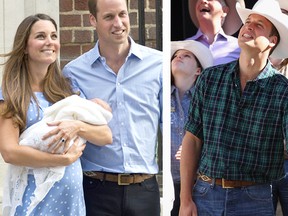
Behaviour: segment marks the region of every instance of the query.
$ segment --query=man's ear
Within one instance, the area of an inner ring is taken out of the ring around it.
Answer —
[[[90,24],[94,27],[95,27],[96,30],[97,22],[97,21],[95,17],[93,16],[95,15],[90,14],[89,17]]]
[[[278,41],[278,37],[274,35],[275,36],[271,36],[269,40],[270,41],[269,46],[269,47],[273,48],[275,45],[276,47],[276,45]]]
[[[202,71],[200,67],[197,67],[195,75],[199,76],[200,75]]]
[[[222,17],[224,18],[228,15],[229,11],[229,7],[227,6],[222,6],[223,13]]]

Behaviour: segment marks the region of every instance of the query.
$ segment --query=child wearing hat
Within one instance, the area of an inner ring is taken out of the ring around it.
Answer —
[[[196,81],[202,70],[213,65],[213,58],[209,49],[199,42],[191,40],[187,41],[175,41],[171,42],[171,171],[173,179],[175,198],[171,216],[179,216],[180,199],[179,195],[180,191],[180,167],[181,145],[184,134],[184,126],[187,119],[190,102],[194,89]]]

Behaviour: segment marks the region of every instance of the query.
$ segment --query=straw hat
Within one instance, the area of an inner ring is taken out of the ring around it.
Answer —
[[[191,40],[187,40],[183,41],[172,41],[171,44],[171,58],[177,50],[184,49],[189,51],[193,53],[199,61],[203,69],[204,69],[213,65],[213,58],[211,52],[206,46],[201,43],[197,41]]]
[[[229,11],[222,26],[223,29],[226,34],[231,35],[238,31],[242,24],[235,7],[236,3],[239,2],[242,8],[245,8],[245,4],[244,0],[225,0],[226,4],[229,8]],[[199,25],[196,15],[195,9],[197,0],[188,0],[188,6],[191,19],[194,24],[198,29]]]
[[[276,0],[258,0],[255,4],[252,9],[244,9],[239,5],[237,3],[236,8],[238,13],[243,23],[245,23],[246,20],[250,14],[257,14],[262,16],[269,20],[275,27],[278,31],[280,36],[280,41],[270,56],[274,58],[287,58],[288,56],[287,47],[288,49],[288,42],[287,38],[288,32],[288,16],[282,13],[279,4],[280,3]]]

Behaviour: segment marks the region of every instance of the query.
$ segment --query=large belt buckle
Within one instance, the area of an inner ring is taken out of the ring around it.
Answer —
[[[225,180],[226,179],[222,178],[222,188],[229,189],[230,188],[234,188],[230,186],[226,186],[225,184]]]
[[[205,175],[202,175],[201,173],[200,177],[202,180],[206,182],[212,180],[211,178]]]
[[[118,185],[130,185],[130,183],[128,182],[122,182],[122,177],[128,177],[131,175],[129,174],[118,174]]]

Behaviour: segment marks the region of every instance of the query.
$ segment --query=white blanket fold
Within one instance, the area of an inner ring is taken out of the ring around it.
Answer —
[[[95,125],[105,125],[112,119],[112,113],[108,111],[96,103],[82,98],[78,96],[74,95],[62,100],[45,109],[43,119],[25,130],[20,136],[20,145],[24,145],[33,147],[42,151],[49,151],[48,144],[52,138],[52,137],[42,141],[42,136],[56,127],[47,126],[47,122],[62,120],[80,120],[87,123]],[[35,168],[16,166],[9,164],[7,168],[6,180],[4,181],[3,198],[3,216],[11,216],[15,214],[17,206],[22,205],[22,199],[27,183],[27,178],[29,170],[34,175],[36,187],[34,193],[34,197],[31,197],[31,203],[27,211],[28,216],[33,210],[44,198],[56,182],[62,179],[65,171],[65,167]],[[87,142],[82,137],[80,141],[81,144]],[[63,149],[60,149],[58,153],[62,153]],[[73,139],[70,144],[70,147],[73,143]]]

